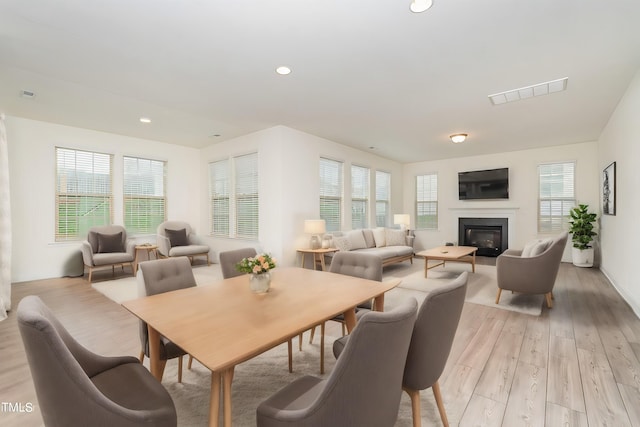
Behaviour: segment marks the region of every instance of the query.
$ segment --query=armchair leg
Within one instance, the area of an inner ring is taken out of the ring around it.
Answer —
[[[421,427],[421,419],[420,396],[420,391],[411,389],[404,388],[404,390],[409,396],[411,400],[412,408],[413,427]]]
[[[553,306],[553,297],[551,292],[549,292],[545,294],[545,296],[548,308],[552,308]]]
[[[92,280],[92,276],[93,268],[91,267],[89,267],[88,279],[88,283],[91,284]]]
[[[501,296],[502,289],[500,288],[498,288],[498,292],[497,294],[495,303],[498,304]]]
[[[438,380],[433,384],[432,388],[436,402],[441,418],[442,422],[445,427],[448,427],[449,425],[445,409],[443,403]]]

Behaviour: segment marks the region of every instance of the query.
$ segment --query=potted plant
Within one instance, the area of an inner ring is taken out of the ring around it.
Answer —
[[[577,207],[573,208],[570,212],[570,228],[569,232],[572,233],[572,240],[573,244],[572,253],[573,264],[580,267],[593,267],[594,249],[590,244],[593,240],[597,233],[593,232],[597,214],[588,212],[588,205],[581,204]]]

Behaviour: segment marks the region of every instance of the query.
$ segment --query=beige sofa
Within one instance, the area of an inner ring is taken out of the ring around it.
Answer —
[[[383,266],[408,260],[412,263],[414,252],[413,244],[414,242],[414,235],[402,230],[378,227],[374,229],[360,229],[342,232],[335,232],[331,233],[331,246],[343,251],[358,252],[374,254],[381,257],[383,261]],[[330,254],[327,258],[331,258]]]

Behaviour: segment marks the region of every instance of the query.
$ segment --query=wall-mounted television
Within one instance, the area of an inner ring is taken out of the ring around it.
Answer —
[[[459,191],[459,200],[490,199],[509,199],[509,172],[508,168],[461,172],[458,173]]]

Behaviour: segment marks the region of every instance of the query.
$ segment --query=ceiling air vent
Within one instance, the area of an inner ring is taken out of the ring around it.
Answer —
[[[21,97],[29,99],[33,99],[35,97],[35,93],[32,91],[26,90],[22,90],[20,94]]]
[[[520,88],[502,92],[491,95],[488,96],[493,105],[497,105],[517,101],[536,96],[546,95],[566,90],[568,77],[565,78],[554,80]]]

